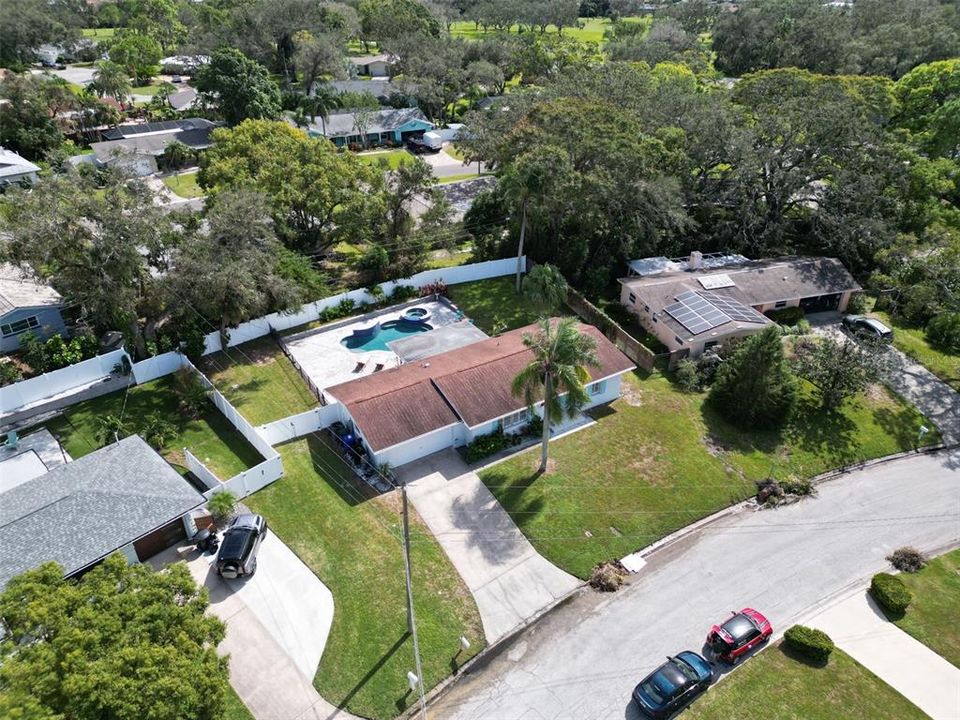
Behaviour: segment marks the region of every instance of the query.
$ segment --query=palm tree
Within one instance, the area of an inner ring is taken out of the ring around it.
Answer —
[[[193,152],[190,147],[183,143],[175,140],[166,146],[162,155],[163,164],[167,169],[171,170],[180,168],[193,158]]]
[[[523,396],[531,412],[536,402],[543,400],[543,426],[540,473],[546,472],[548,457],[548,447],[551,422],[560,422],[565,415],[574,417],[590,399],[584,383],[591,379],[586,366],[599,367],[599,362],[596,352],[596,344],[592,337],[580,333],[575,318],[552,319],[544,318],[539,321],[539,329],[535,334],[524,333],[523,344],[533,352],[533,359],[514,378],[511,389],[514,396]]]
[[[523,293],[526,298],[547,308],[552,311],[559,307],[566,299],[568,287],[567,282],[557,267],[551,264],[541,264],[533,268],[523,280]]]
[[[108,96],[113,98],[122,105],[132,88],[129,75],[124,67],[111,61],[102,61],[97,63],[94,75],[94,84],[97,92],[100,97]]]
[[[318,116],[321,120],[323,135],[326,135],[325,123],[329,118],[330,111],[341,107],[341,102],[340,97],[329,85],[315,85],[313,95],[304,98],[303,106],[304,110],[310,117],[311,123]]]

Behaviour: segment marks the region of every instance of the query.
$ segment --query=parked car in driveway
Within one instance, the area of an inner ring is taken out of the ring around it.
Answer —
[[[252,575],[256,572],[258,550],[268,531],[266,522],[261,515],[247,513],[234,518],[224,534],[217,557],[216,566],[218,574],[225,578],[232,579],[239,577]]]
[[[751,608],[745,608],[739,612],[732,613],[731,617],[723,623],[712,627],[706,641],[715,656],[725,662],[733,664],[742,656],[765,641],[771,636],[773,631],[772,626],[768,619],[759,612]]]
[[[633,691],[633,698],[642,712],[648,716],[657,719],[670,717],[673,713],[689,704],[695,697],[708,688],[713,679],[713,671],[708,661],[697,653],[690,651],[684,651],[675,656],[668,657],[666,662],[641,681]]]
[[[842,320],[843,326],[855,335],[877,338],[885,340],[892,340],[893,334],[892,330],[879,320],[860,315],[845,315]]]

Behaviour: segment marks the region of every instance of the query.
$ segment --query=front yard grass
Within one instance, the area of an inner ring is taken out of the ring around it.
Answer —
[[[895,690],[838,648],[834,650],[826,666],[816,667],[795,658],[780,644],[761,652],[695,701],[683,717],[687,720],[857,720],[864,718],[875,720],[918,720],[928,717]]]
[[[485,333],[493,335],[495,328],[501,331],[514,329],[534,322],[545,313],[545,309],[531,302],[515,292],[515,277],[511,275],[448,286],[447,291],[448,297],[459,306],[470,320]]]
[[[479,177],[485,177],[491,174],[489,173],[466,172],[468,173],[445,176],[436,179],[435,184],[440,185],[475,179]]]
[[[933,560],[917,574],[903,573],[898,575],[913,593],[914,598],[903,617],[894,621],[899,627],[943,657],[955,666],[960,667],[960,587],[960,550],[955,550]]]
[[[230,720],[255,720],[252,714],[240,698],[232,687],[228,686],[226,694],[225,712],[224,717]]]
[[[88,454],[108,444],[97,438],[99,427],[98,419],[108,415],[121,416],[132,426],[149,415],[155,414],[174,425],[178,434],[160,452],[169,462],[182,468],[184,464],[182,449],[187,448],[223,481],[262,462],[260,455],[230,424],[211,402],[199,419],[187,419],[178,410],[178,400],[173,388],[173,376],[167,376],[135,387],[82,402],[65,409],[61,415],[44,424],[58,438],[68,453],[75,458]],[[128,396],[124,409],[124,393]]]
[[[873,311],[868,315],[875,316],[894,330],[894,346],[908,356],[920,363],[955,390],[960,392],[960,356],[950,354],[933,346],[927,341],[924,329],[909,326],[893,318],[885,312]]]
[[[318,405],[317,401],[302,378],[274,340],[266,337],[231,348],[227,353],[219,352],[204,357],[199,364],[199,368],[243,415],[252,425],[260,425],[308,410]]]
[[[659,371],[648,376],[624,375],[621,399],[592,412],[598,424],[551,443],[550,472],[537,476],[538,447],[482,471],[479,476],[538,550],[552,562],[583,579],[599,561],[623,557],[688,524],[756,493],[755,481],[771,476],[808,478],[835,467],[912,448],[923,416],[882,388],[874,388],[864,396],[847,402],[838,413],[827,414],[813,400],[811,387],[806,387],[796,416],[783,430],[747,434],[730,426],[704,406],[705,394],[683,394]]]
[[[205,196],[205,192],[199,185],[197,180],[198,174],[197,172],[170,175],[163,178],[164,185],[180,198],[191,199]]]
[[[244,500],[254,511],[264,515],[274,530],[333,592],[336,610],[330,635],[313,684],[327,701],[364,717],[393,718],[416,701],[417,694],[408,692],[406,673],[414,668],[411,639],[406,630],[406,606],[399,498],[396,493],[362,502],[351,483],[351,472],[318,435],[279,446],[285,470],[285,478]],[[471,641],[471,649],[456,656],[460,664],[484,647],[484,637],[480,618],[472,597],[430,533],[411,509],[412,566],[418,634],[427,690],[451,673],[461,634]]]
[[[372,165],[379,165],[381,161],[385,161],[389,170],[396,170],[403,164],[407,164],[413,161],[413,155],[402,149],[383,152],[360,153],[356,157],[363,162]]]

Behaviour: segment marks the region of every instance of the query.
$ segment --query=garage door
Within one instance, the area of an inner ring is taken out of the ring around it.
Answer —
[[[182,540],[186,539],[186,531],[182,519],[178,518],[138,540],[134,544],[134,548],[140,561],[144,561]]]
[[[842,293],[830,294],[810,297],[801,299],[799,304],[805,313],[811,313],[832,311],[838,309]]]

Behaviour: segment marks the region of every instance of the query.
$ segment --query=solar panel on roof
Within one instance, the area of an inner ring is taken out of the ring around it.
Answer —
[[[665,312],[675,319],[693,335],[697,335],[724,324],[730,322],[730,318],[697,293],[690,291],[677,296],[677,302],[665,307]]]
[[[702,286],[704,288],[708,290],[735,286],[735,283],[729,275],[725,273],[720,274],[705,276],[698,278],[699,282]]]
[[[754,309],[732,298],[711,293],[703,293],[704,297],[712,304],[732,319],[738,321],[752,323],[764,323],[765,319],[763,315]]]

